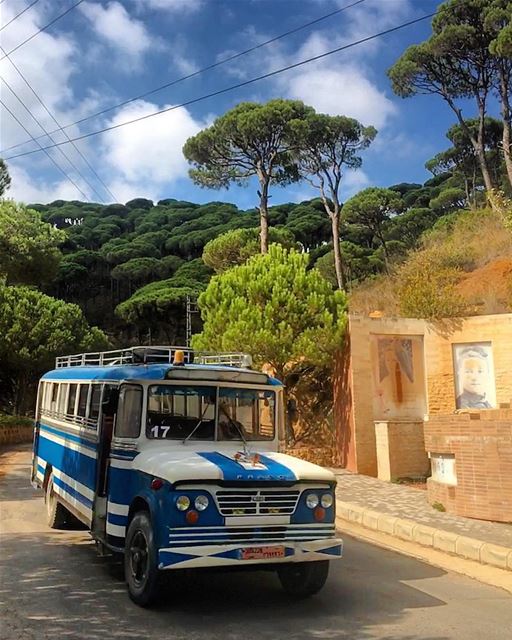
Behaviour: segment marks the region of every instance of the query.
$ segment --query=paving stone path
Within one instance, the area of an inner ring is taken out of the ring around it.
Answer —
[[[381,481],[375,478],[356,474],[340,469],[333,469],[338,481],[337,492],[337,498],[344,502],[352,503],[370,510],[405,519],[410,519],[425,525],[499,545],[512,548],[512,524],[497,523],[466,518],[436,511],[429,505],[425,491],[397,484]]]

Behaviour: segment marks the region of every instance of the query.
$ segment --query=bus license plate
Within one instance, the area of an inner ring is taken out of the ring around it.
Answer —
[[[275,559],[285,557],[285,546],[265,546],[263,547],[253,547],[242,549],[240,551],[240,559],[243,560]]]

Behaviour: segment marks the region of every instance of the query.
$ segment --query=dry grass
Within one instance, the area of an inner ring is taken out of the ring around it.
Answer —
[[[404,263],[396,268],[393,275],[380,277],[364,283],[353,291],[350,297],[350,311],[368,314],[376,311],[388,316],[399,315],[430,318],[449,317],[464,315],[500,313],[512,311],[512,235],[507,223],[512,214],[483,209],[460,214],[433,229],[424,236],[421,248],[410,253]]]

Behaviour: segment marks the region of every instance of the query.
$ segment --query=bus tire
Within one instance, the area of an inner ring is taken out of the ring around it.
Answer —
[[[124,563],[125,577],[127,583],[130,598],[139,606],[146,607],[154,603],[159,594],[160,572],[157,567],[157,552],[149,512],[141,511],[135,514],[129,525],[125,543]]]
[[[305,598],[313,595],[320,591],[325,584],[328,576],[329,568],[329,561],[309,561],[311,562],[293,563],[283,565],[277,569],[279,579],[283,588],[287,594],[296,598]]]
[[[55,529],[62,529],[67,523],[68,517],[68,513],[64,506],[59,501],[55,492],[54,487],[53,474],[50,474],[47,482],[45,494],[45,500],[47,512],[47,523],[50,528]]]

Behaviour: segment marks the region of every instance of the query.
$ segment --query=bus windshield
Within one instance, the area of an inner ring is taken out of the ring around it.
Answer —
[[[151,385],[148,390],[146,433],[148,438],[187,440],[232,440],[249,441],[273,440],[275,433],[275,395],[274,391],[193,385],[179,386],[168,385]]]

